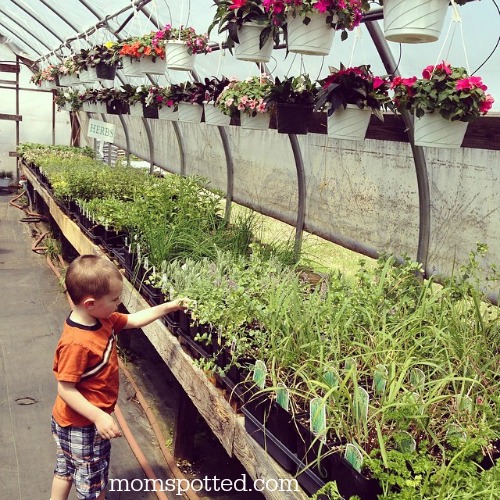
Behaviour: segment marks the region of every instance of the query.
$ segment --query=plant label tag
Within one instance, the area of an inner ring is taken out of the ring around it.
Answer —
[[[351,443],[347,443],[344,457],[347,462],[351,464],[351,465],[356,471],[361,472],[363,461],[362,453],[357,446]]]
[[[277,384],[276,393],[276,400],[277,404],[287,411],[289,410],[289,391],[286,386],[282,383],[278,383],[280,384]]]
[[[386,366],[382,364],[377,364],[375,368],[374,375],[373,387],[376,394],[381,395],[385,392],[388,376],[388,370]]]
[[[339,380],[336,374],[332,371],[324,373],[324,379],[327,385],[332,389],[338,388],[339,384]]]
[[[410,382],[414,389],[415,389],[421,392],[423,391],[425,383],[425,375],[423,371],[419,368],[413,368],[410,373]]]
[[[264,362],[260,360],[256,360],[254,367],[253,376],[253,380],[257,386],[261,389],[264,389],[267,372],[267,370],[266,366]]]
[[[366,422],[368,415],[369,395],[367,391],[360,386],[356,386],[354,393],[354,415],[357,420],[360,421]]]
[[[406,431],[401,431],[400,433],[396,434],[394,438],[396,442],[398,450],[403,453],[414,453],[416,450],[416,443],[415,439],[411,435],[411,434]]]
[[[324,439],[326,432],[326,409],[324,400],[320,398],[315,398],[310,401],[310,429],[313,434],[322,436]]]

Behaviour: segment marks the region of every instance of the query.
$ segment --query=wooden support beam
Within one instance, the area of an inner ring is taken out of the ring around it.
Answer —
[[[13,73],[19,73],[20,71],[20,65],[13,63],[0,63],[0,72]]]
[[[194,458],[195,438],[196,434],[195,430],[197,427],[198,411],[184,391],[180,390],[174,434],[173,447],[173,454],[176,459],[185,459],[191,462]]]
[[[10,114],[6,114],[0,113],[0,120],[6,120],[15,121],[19,122],[22,121],[22,116],[20,115]]]

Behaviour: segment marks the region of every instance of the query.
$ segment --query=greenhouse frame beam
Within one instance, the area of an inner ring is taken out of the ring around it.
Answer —
[[[51,48],[44,42],[39,38],[30,32],[20,24],[19,23],[18,21],[13,18],[0,7],[0,11],[5,17],[9,19],[15,24],[23,31],[30,35],[32,37],[49,50],[51,50]],[[39,53],[38,50],[37,53]]]
[[[294,156],[297,175],[298,193],[297,219],[295,225],[294,259],[297,263],[300,257],[304,227],[305,218],[306,196],[306,182],[303,158],[298,140],[296,134],[288,134]]]
[[[77,27],[76,27],[65,17],[48,2],[45,0],[39,0],[40,4],[41,3],[50,10],[63,21],[72,29],[77,33],[79,31]]]
[[[408,110],[402,110],[401,112],[408,134],[414,160],[417,180],[419,200],[419,231],[416,261],[422,264],[424,270],[424,274],[427,274],[427,267],[430,241],[431,221],[431,209],[430,192],[426,161],[423,148],[414,144],[414,129],[413,118]],[[399,76],[399,73],[396,62],[380,27],[377,22],[367,21],[366,26],[387,72],[395,76]]]
[[[64,39],[62,38],[56,33],[50,27],[45,24],[44,24],[27,9],[23,6],[18,3],[17,0],[10,0],[11,2],[24,12],[32,19],[34,20],[54,37],[63,43]]]
[[[24,40],[21,39],[17,34],[12,31],[7,27],[0,22],[0,27],[1,25],[2,29],[10,33],[17,41],[17,43],[21,43],[21,46],[19,46],[20,49],[22,45],[24,45],[30,48],[36,54],[41,55],[41,53]]]

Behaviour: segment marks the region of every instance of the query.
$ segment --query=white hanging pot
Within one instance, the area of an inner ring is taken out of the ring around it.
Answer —
[[[335,110],[333,114],[327,118],[327,132],[328,136],[336,139],[353,140],[364,140],[369,124],[371,116],[371,108],[360,109],[355,105],[348,104],[345,109],[341,106]]]
[[[99,80],[99,82],[102,88],[114,88],[115,85],[114,80],[113,80],[101,79],[103,80]]]
[[[387,40],[399,43],[426,43],[438,40],[443,26],[447,11],[449,0],[384,0],[383,10],[384,16],[384,35]]]
[[[93,112],[93,105],[89,102],[83,102],[81,107],[81,111],[84,112]]]
[[[247,129],[260,130],[266,130],[269,128],[270,118],[270,112],[262,113],[258,113],[254,116],[250,116],[244,112],[240,112],[240,122],[241,128]]]
[[[142,103],[139,101],[129,105],[130,110],[129,111],[129,115],[134,116],[138,116],[143,117],[143,108]]]
[[[166,44],[166,65],[169,70],[189,71],[193,71],[195,64],[195,54],[190,54],[187,44],[185,42],[177,40],[169,40]]]
[[[184,102],[179,102],[178,105],[179,121],[193,123],[200,123],[202,117],[203,109],[202,105]]]
[[[303,23],[305,16],[297,14],[294,18],[290,13],[286,15],[288,33],[287,38],[288,52],[310,55],[328,56],[333,42],[335,31],[326,21],[327,15],[319,12],[311,12],[306,15],[311,20],[307,25]]]
[[[59,75],[59,85],[65,87],[67,87],[80,84],[80,79],[79,81],[78,75],[74,74],[75,75]]]
[[[89,83],[93,83],[97,81],[97,76],[95,67],[90,67],[86,70],[81,70],[80,69],[79,76],[80,83],[88,84]]]
[[[50,90],[57,89],[57,86],[55,81],[51,81],[43,80],[45,81],[41,81],[41,83],[40,88],[44,90]]]
[[[105,103],[103,102],[98,102],[94,104],[95,108],[95,113],[106,114],[107,112],[107,108]]]
[[[414,135],[415,145],[420,146],[442,148],[450,149],[455,148],[460,148],[462,143],[468,126],[468,122],[455,121],[451,121],[444,118],[437,112],[423,114],[421,118],[414,117]]]
[[[132,59],[129,57],[123,57],[122,60],[123,72],[126,76],[135,77],[139,76],[142,77],[143,75],[141,67],[141,61],[139,60]]]
[[[236,44],[235,49],[235,55],[236,59],[241,60],[255,62],[261,62],[266,63],[270,61],[271,55],[273,48],[273,40],[270,36],[262,48],[260,48],[260,35],[265,26],[251,22],[242,25],[238,31],[238,35],[239,43]]]
[[[160,57],[156,57],[153,62],[153,56],[145,56],[140,59],[140,62],[142,73],[146,74],[165,75],[166,71],[166,63],[165,59],[161,59]]]
[[[158,118],[161,120],[174,121],[178,121],[179,117],[179,114],[174,107],[164,106],[161,108],[159,108],[158,113]]]
[[[205,118],[205,122],[209,125],[222,126],[229,126],[231,117],[225,114],[217,107],[212,103],[204,103]]]

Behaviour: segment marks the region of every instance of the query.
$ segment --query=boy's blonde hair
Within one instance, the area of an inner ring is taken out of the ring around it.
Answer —
[[[74,304],[78,305],[88,296],[98,299],[110,293],[111,283],[116,280],[122,281],[122,276],[118,269],[112,262],[105,258],[90,254],[77,257],[69,266],[66,272],[65,283],[66,289]]]

